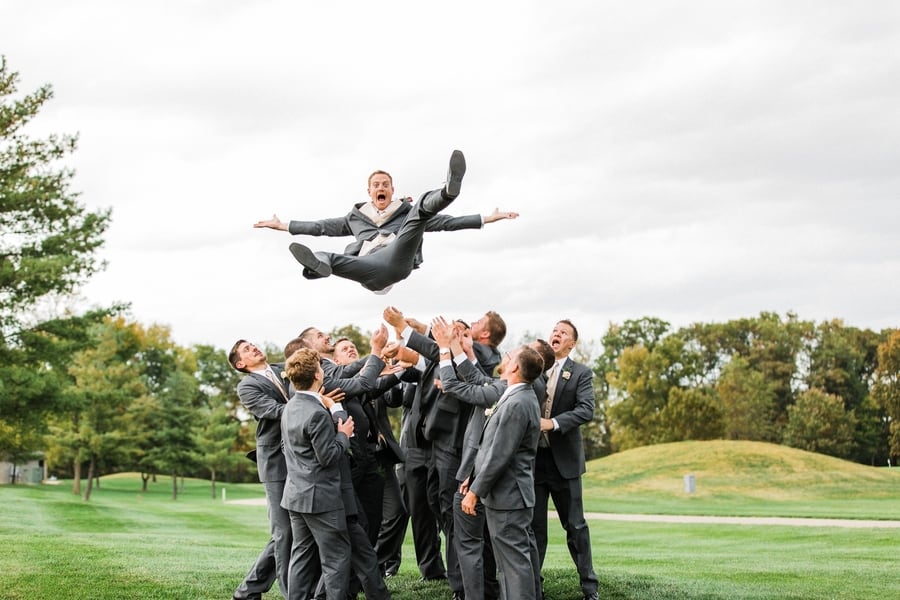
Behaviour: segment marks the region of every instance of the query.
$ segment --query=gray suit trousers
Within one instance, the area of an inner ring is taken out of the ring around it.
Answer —
[[[535,578],[532,550],[535,546],[531,524],[533,508],[525,508],[509,510],[499,510],[486,507],[486,517],[491,536],[495,557],[499,571],[500,589],[500,598],[504,600],[536,600]]]
[[[294,540],[290,558],[288,600],[307,600],[314,591],[320,564],[328,598],[344,599],[347,595],[349,582],[351,549],[345,512],[342,506],[336,510],[320,513],[304,513],[290,512],[290,518]]]
[[[440,190],[434,190],[423,195],[410,212],[406,220],[398,231],[396,240],[366,256],[357,256],[335,253],[317,252],[315,256],[331,265],[333,275],[355,281],[372,291],[379,291],[409,276],[414,267],[416,255],[422,242],[428,220],[452,201],[443,198]]]
[[[292,538],[290,518],[288,512],[280,506],[285,486],[285,481],[267,481],[263,484],[266,492],[266,496],[272,541],[274,545],[274,558],[277,578],[282,595],[287,598],[288,592],[288,566],[291,555]]]

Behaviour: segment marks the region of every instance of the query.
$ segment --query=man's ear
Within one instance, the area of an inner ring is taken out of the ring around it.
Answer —
[[[246,367],[243,361],[241,360],[237,360],[234,365],[235,369],[240,370],[238,371],[243,371]]]

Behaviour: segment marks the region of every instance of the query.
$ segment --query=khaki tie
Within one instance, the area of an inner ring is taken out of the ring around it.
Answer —
[[[553,401],[558,380],[559,363],[555,362],[548,375],[547,386],[547,397],[544,404],[543,417],[549,419],[552,409]]]
[[[280,392],[284,399],[287,400],[287,395],[282,384],[278,381],[274,373],[271,369],[267,368],[265,371],[265,375],[276,387]]]
[[[558,379],[559,363],[555,362],[548,375],[546,392],[548,392],[542,408],[542,417],[546,419],[550,419],[556,387]],[[544,447],[549,447],[549,439],[548,432],[542,432],[539,441],[539,446]]]

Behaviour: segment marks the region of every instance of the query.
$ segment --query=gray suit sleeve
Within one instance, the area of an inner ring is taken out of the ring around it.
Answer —
[[[262,383],[254,380],[253,376],[247,376],[237,385],[237,391],[240,401],[251,414],[258,419],[263,419],[280,420],[285,406],[285,402],[277,400],[264,388]]]
[[[374,355],[370,355],[365,365],[358,375],[348,378],[342,378],[326,377],[325,386],[327,392],[339,387],[348,397],[360,395],[370,392],[375,388],[377,378],[385,365],[382,359]]]
[[[428,220],[426,227],[426,231],[453,231],[465,229],[480,229],[483,225],[483,220],[481,215],[468,215],[460,217],[456,217],[439,213]]]
[[[301,234],[315,236],[341,237],[352,235],[352,231],[350,229],[348,216],[312,221],[299,221],[291,220],[288,226],[288,231],[293,235]]]
[[[439,371],[443,393],[453,396],[462,402],[484,408],[493,406],[502,394],[503,385],[498,379],[496,382],[490,379],[482,384],[469,383],[460,380],[452,366],[442,366]],[[467,363],[473,371],[478,371],[472,364],[467,362],[458,366],[464,368]]]

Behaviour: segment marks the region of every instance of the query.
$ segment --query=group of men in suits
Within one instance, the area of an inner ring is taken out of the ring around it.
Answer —
[[[502,319],[492,310],[473,323],[435,318],[428,325],[388,306],[381,316],[396,334],[391,343],[384,325],[371,337],[372,354],[361,358],[350,340],[331,341],[321,330],[309,327],[285,346],[287,372],[269,363],[260,348],[240,339],[229,354],[231,365],[247,374],[237,388],[242,404],[258,420],[256,458],[269,509],[271,539],[233,595],[235,599],[258,598],[277,580],[285,598],[303,600],[317,593],[339,598],[364,590],[367,598],[390,598],[382,577],[396,574],[407,523],[411,522],[417,564],[423,579],[447,579],[454,598],[542,598],[540,570],[546,552],[548,503],[553,499],[586,600],[598,597],[598,581],[593,569],[589,533],[582,505],[581,480],[585,464],[580,425],[593,418],[594,404],[590,369],[568,358],[577,341],[577,329],[568,319],[557,323],[548,341],[538,340],[501,355],[498,348],[507,331]],[[403,406],[399,445],[394,438],[386,413],[389,406]],[[348,563],[332,560],[335,548],[347,549]],[[440,533],[445,539],[445,557],[441,556]],[[297,365],[308,363],[314,355],[317,367]],[[306,374],[295,382],[294,372]]]

